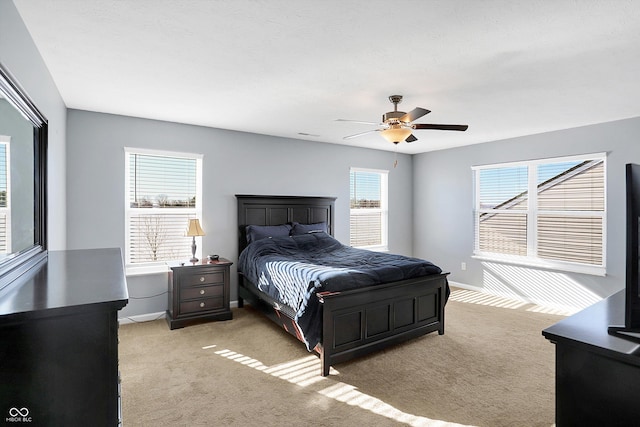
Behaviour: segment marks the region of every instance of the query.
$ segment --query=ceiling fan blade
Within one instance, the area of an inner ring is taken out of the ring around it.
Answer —
[[[354,123],[358,123],[372,125],[378,125],[381,123],[377,122],[362,121],[356,120],[340,119],[336,119],[335,121],[348,122]]]
[[[343,137],[343,139],[349,139],[359,137],[370,133],[377,132],[381,131],[383,129],[373,129],[375,130],[371,130],[355,134]]]
[[[405,142],[409,143],[419,140],[412,134],[408,136],[405,140]]]
[[[440,124],[413,124],[411,127],[414,129],[427,129],[442,130],[465,131],[468,129],[468,125],[462,125]]]
[[[399,118],[400,121],[407,122],[411,122],[431,112],[428,110],[420,107],[416,107],[411,111]]]

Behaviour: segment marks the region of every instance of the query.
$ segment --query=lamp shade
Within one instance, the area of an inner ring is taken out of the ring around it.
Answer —
[[[412,130],[405,128],[398,124],[397,125],[393,125],[388,129],[381,131],[382,136],[388,141],[396,144],[400,142],[405,140],[408,136],[412,134]]]
[[[206,234],[205,233],[201,227],[198,219],[190,219],[186,236],[203,236]]]

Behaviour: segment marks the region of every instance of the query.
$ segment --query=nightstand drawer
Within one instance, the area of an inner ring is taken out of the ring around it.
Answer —
[[[182,302],[186,300],[198,298],[221,297],[224,295],[224,288],[223,283],[219,285],[208,286],[185,288],[180,291],[180,301]]]
[[[181,278],[180,283],[181,287],[185,287],[198,286],[209,284],[224,284],[224,272],[220,271],[218,272],[209,272],[198,274],[193,274],[185,275]]]
[[[224,299],[221,295],[220,297],[202,299],[200,300],[194,300],[180,303],[180,312],[183,314],[213,310],[220,309],[224,308]]]

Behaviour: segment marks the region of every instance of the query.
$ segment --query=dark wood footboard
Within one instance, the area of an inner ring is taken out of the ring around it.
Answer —
[[[323,335],[320,354],[322,361],[322,376],[328,375],[330,366],[339,363],[374,352],[394,344],[435,331],[444,334],[444,310],[447,286],[446,274],[441,274],[376,286],[365,290],[320,294],[320,300],[323,305]]]
[[[330,366],[372,353],[400,342],[436,331],[440,334],[444,334],[444,319],[447,290],[447,273],[439,274],[380,285],[368,288],[336,293],[322,293],[318,295],[322,304],[323,322],[321,343],[315,348],[321,359],[321,372],[324,377],[329,374]],[[293,315],[263,294],[241,276],[239,288],[239,307],[245,299],[296,338],[302,339],[293,319]]]

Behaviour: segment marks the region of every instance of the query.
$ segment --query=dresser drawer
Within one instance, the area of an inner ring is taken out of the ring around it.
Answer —
[[[185,288],[180,291],[180,301],[182,302],[186,300],[198,298],[223,297],[224,292],[224,288],[223,284],[218,285],[195,287]]]
[[[224,284],[224,271],[217,271],[215,272],[204,272],[200,274],[192,274],[181,277],[180,282],[181,287],[201,286],[208,284]]]
[[[183,302],[180,303],[180,312],[183,314],[199,312],[210,310],[220,309],[224,308],[224,299],[221,295],[220,297],[208,298]]]

